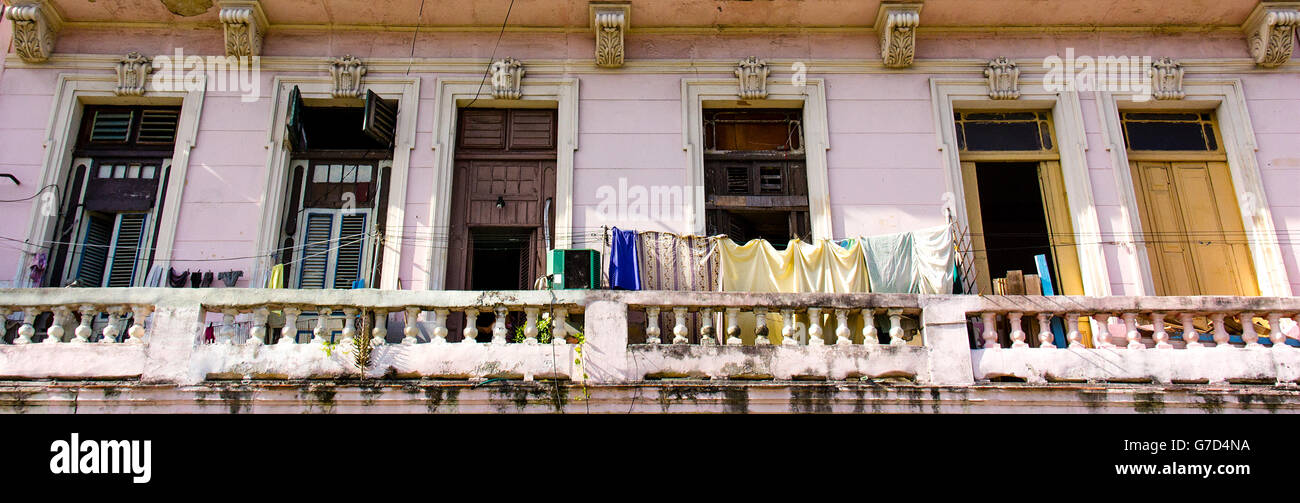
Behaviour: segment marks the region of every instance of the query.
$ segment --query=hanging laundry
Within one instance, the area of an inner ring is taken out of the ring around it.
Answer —
[[[190,272],[187,270],[182,273],[177,274],[173,268],[169,268],[168,282],[169,286],[176,288],[185,287],[189,281]]]
[[[870,291],[867,271],[859,243],[854,243],[847,249],[828,240],[821,240],[812,245],[797,239],[790,240],[785,250],[778,250],[765,240],[752,240],[743,245],[738,245],[728,237],[718,237],[718,250],[721,257],[721,290],[730,291],[798,293],[803,292],[838,293],[861,293]]]
[[[48,263],[47,253],[41,252],[33,256],[30,266],[29,278],[33,287],[38,287],[43,286],[43,279]]]
[[[638,258],[638,236],[636,231],[626,230],[621,230],[616,227],[612,231],[612,243],[609,266],[609,286],[614,289],[633,290],[641,290],[640,266]]]
[[[711,252],[711,238],[694,235],[682,236],[667,232],[645,231],[639,233],[637,255],[641,270],[641,290],[717,291],[718,274],[721,269],[719,255]]]
[[[203,273],[203,275],[199,286],[205,288],[210,287],[214,277],[213,273],[210,271]]]
[[[193,288],[200,288],[202,281],[202,271],[195,271],[189,275],[190,285]]]
[[[271,267],[267,283],[266,288],[284,288],[284,264],[277,264]]]
[[[226,287],[234,287],[243,274],[243,270],[232,270],[230,271],[222,272],[217,275],[220,280],[224,283]]]
[[[945,294],[953,292],[955,257],[950,228],[946,225],[927,228],[915,231],[859,238],[870,278],[871,291],[878,293],[906,293]]]
[[[153,265],[150,269],[146,277],[144,285],[146,287],[161,287],[164,270],[163,265]]]

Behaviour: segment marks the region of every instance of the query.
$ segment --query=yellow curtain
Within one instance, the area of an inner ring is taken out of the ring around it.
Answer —
[[[267,288],[284,288],[284,264],[277,264],[271,268],[271,272],[268,281]]]

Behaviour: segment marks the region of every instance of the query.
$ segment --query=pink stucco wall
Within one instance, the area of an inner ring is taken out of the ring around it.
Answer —
[[[893,232],[942,223],[943,194],[947,191],[931,106],[929,74],[921,68],[874,74],[819,73],[812,63],[807,77],[826,79],[829,137],[828,161],[834,237]],[[573,190],[575,245],[599,248],[599,239],[587,234],[602,225],[627,225],[632,222],[600,219],[596,213],[601,186],[617,187],[621,178],[629,185],[686,185],[689,162],[682,148],[681,77],[726,77],[730,74],[654,74],[614,70],[571,74],[582,81]],[[177,263],[177,267],[210,270],[245,269],[244,287],[252,270],[256,236],[263,206],[272,73],[262,72],[262,99],[244,104],[235,93],[208,92],[183,196],[173,260],[233,258],[216,262]],[[1072,47],[1077,54],[1137,54],[1191,58],[1248,58],[1244,41],[1235,32],[1185,33],[1074,32],[1025,34],[1017,32],[997,35],[956,33],[919,38],[917,60],[1043,57]],[[1290,244],[1290,233],[1300,231],[1300,204],[1291,194],[1300,181],[1300,84],[1293,62],[1287,69],[1228,76],[1242,79],[1258,144],[1257,156],[1293,289],[1300,291],[1300,248]],[[746,56],[817,59],[878,59],[878,44],[870,34],[802,33],[783,35],[629,35],[627,60],[678,59],[739,59]],[[37,189],[56,75],[74,70],[0,68],[0,172],[15,172],[24,186],[0,185],[0,200],[24,198]],[[379,32],[328,33],[300,31],[272,32],[264,44],[268,56],[342,56],[405,58],[413,52],[417,58],[488,58],[497,34],[436,32],[418,34]],[[407,198],[399,276],[402,288],[424,289],[430,243],[428,217],[434,191],[433,116],[437,74],[419,74],[421,87]],[[222,49],[219,30],[143,30],[107,38],[97,31],[69,30],[58,39],[59,53],[121,54],[131,50],[168,55],[177,46],[192,54],[218,54]],[[1093,94],[1081,93],[1092,185],[1103,234],[1127,226],[1121,213],[1115,174],[1102,140]],[[511,33],[503,35],[495,57],[590,60],[593,38],[587,33]],[[1136,294],[1135,271],[1113,244],[1104,247],[1114,294]],[[0,237],[24,239],[33,203],[1,203]],[[633,228],[689,231],[688,221],[634,222]],[[0,242],[0,264],[18,264],[17,242]],[[0,41],[7,36],[8,23],[0,28]]]

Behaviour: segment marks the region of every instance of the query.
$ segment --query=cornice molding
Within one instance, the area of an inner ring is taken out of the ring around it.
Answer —
[[[52,4],[45,0],[22,0],[9,8],[6,13],[13,25],[13,47],[15,52],[24,61],[30,63],[40,63],[45,61],[52,55],[58,33],[63,29],[64,21]]]
[[[219,18],[223,27],[226,55],[234,57],[251,57],[260,55],[262,41],[265,31],[269,24],[259,0],[219,0]]]
[[[880,38],[881,56],[885,66],[895,68],[901,68],[911,66],[914,60],[916,37],[916,29],[919,24],[919,14],[923,5],[919,3],[882,3],[879,8],[873,28]]]

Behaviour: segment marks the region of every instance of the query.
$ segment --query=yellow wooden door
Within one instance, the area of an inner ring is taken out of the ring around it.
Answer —
[[[1157,295],[1243,295],[1254,296],[1259,294],[1246,237],[1226,162],[1136,162],[1131,165],[1143,230],[1141,238],[1147,250]]]

